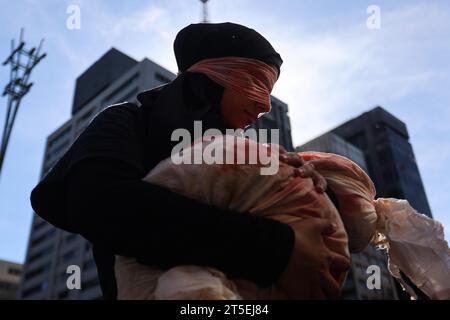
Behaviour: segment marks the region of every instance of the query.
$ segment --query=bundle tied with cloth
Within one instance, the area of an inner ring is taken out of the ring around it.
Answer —
[[[375,189],[371,179],[359,166],[349,159],[335,154],[316,152],[302,152],[298,154],[304,161],[316,160],[316,170],[326,178],[339,203],[339,212],[327,195],[316,191],[311,178],[302,178],[294,175],[294,168],[281,162],[275,175],[261,175],[260,169],[265,166],[259,161],[255,164],[176,164],[170,159],[164,160],[145,177],[145,181],[166,187],[173,191],[221,208],[277,219],[289,224],[307,215],[331,219],[338,227],[335,232],[324,239],[330,249],[349,258],[349,252],[359,252],[371,243],[387,249],[389,257],[389,269],[392,275],[401,281],[400,270],[429,297],[435,299],[450,299],[449,252],[440,223],[416,212],[406,200],[388,199],[374,199]],[[244,279],[231,279],[217,269],[199,266],[178,266],[168,270],[160,270],[141,265],[132,258],[117,256],[115,267],[119,299],[265,299],[308,298],[304,297],[288,297],[276,285],[263,289]],[[217,136],[203,139],[194,143],[190,149],[185,149],[180,156],[186,160],[195,156],[200,156],[212,149],[222,150],[225,157],[233,158],[240,154],[249,155],[257,149],[268,147],[243,137]],[[342,287],[346,277],[346,272],[331,272]],[[278,154],[271,148],[271,161],[277,161]],[[415,292],[402,282],[413,297]]]

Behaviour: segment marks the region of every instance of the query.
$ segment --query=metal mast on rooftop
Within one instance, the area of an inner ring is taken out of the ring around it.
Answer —
[[[203,4],[203,21],[201,22],[205,23],[209,22],[208,19],[208,15],[207,4],[208,0],[200,0]]]
[[[7,96],[7,110],[0,148],[0,175],[8,143],[15,119],[21,100],[29,91],[33,84],[28,81],[32,70],[46,55],[45,53],[40,56],[40,52],[43,42],[43,38],[41,41],[38,48],[34,47],[29,50],[24,49],[25,43],[23,40],[23,27],[20,32],[20,38],[18,46],[15,47],[14,39],[11,40],[11,52],[3,64],[4,65],[10,64],[10,81],[5,87],[2,96]]]

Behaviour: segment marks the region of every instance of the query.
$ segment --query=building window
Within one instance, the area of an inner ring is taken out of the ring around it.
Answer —
[[[72,250],[67,253],[63,255],[62,260],[63,262],[67,262],[76,257],[76,249],[74,249]]]
[[[32,246],[35,246],[39,244],[48,239],[50,239],[54,237],[56,232],[56,229],[53,228],[39,237],[33,240],[31,243]]]
[[[48,224],[47,223],[47,222],[43,220],[39,222],[35,225],[34,230],[36,231],[41,229]]]
[[[41,250],[29,256],[28,263],[30,263],[52,252],[53,248],[53,244],[50,244]]]
[[[130,100],[134,101],[136,96],[138,92],[139,91],[137,87],[134,88],[126,94],[120,99],[119,99],[114,103],[117,103],[126,102]]]
[[[26,272],[25,276],[25,280],[27,280],[35,277],[49,271],[51,268],[51,262],[49,262],[44,265],[40,267],[34,269],[28,272]]]
[[[68,136],[69,136],[71,131],[71,127],[69,126],[63,130],[59,135],[55,137],[49,142],[48,147],[51,148],[52,148],[56,145],[58,145],[62,143],[60,142],[66,140]]]
[[[8,270],[8,274],[15,276],[20,276],[22,272],[21,270],[16,268],[11,268],[11,266]]]
[[[17,284],[16,284],[9,282],[0,281],[0,290],[4,292],[7,291],[12,291],[16,289],[18,287]]]
[[[104,99],[103,98],[102,104],[105,104],[113,98],[118,94],[123,91],[134,81],[139,77],[139,72],[137,72],[134,74],[127,80],[116,89]]]
[[[82,116],[77,120],[77,125],[78,127],[81,123],[85,122],[92,117],[95,109],[95,107],[93,107]]]
[[[155,74],[155,79],[164,84],[171,82],[171,80],[163,75],[157,72]]]

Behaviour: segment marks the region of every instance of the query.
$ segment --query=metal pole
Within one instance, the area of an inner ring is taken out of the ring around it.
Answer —
[[[10,80],[4,89],[3,96],[7,95],[7,109],[1,142],[0,153],[0,175],[1,173],[3,164],[9,140],[21,101],[24,96],[28,93],[33,83],[28,82],[32,70],[46,55],[45,53],[39,56],[43,41],[42,39],[37,50],[33,48],[29,50],[24,49],[25,43],[23,40],[24,29],[21,27],[19,42],[18,46],[16,47],[13,39],[11,42],[11,53],[3,64],[4,65],[10,64]],[[21,58],[25,58],[25,61],[21,62]]]
[[[203,21],[201,22],[206,23],[208,22],[208,15],[207,4],[208,0],[199,0],[202,2],[203,6]]]

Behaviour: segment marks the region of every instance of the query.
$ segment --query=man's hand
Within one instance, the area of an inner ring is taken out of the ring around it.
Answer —
[[[289,165],[296,167],[294,174],[303,178],[312,178],[315,187],[317,192],[322,193],[326,191],[327,185],[326,179],[316,171],[315,165],[317,162],[313,160],[306,162],[299,157],[297,153],[293,152],[287,152],[285,148],[279,145],[279,157],[280,161]]]
[[[271,217],[284,223],[289,222],[289,225],[294,228],[295,234],[295,243],[289,263],[275,284],[291,299],[335,299],[339,297],[340,293],[340,286],[336,280],[332,275],[331,271],[335,272],[346,271],[350,266],[350,262],[347,258],[328,249],[323,240],[323,237],[334,232],[336,228],[331,222],[326,219],[306,216],[301,220],[292,220],[292,216],[282,215]]]

